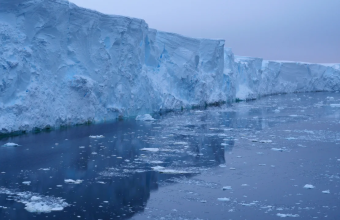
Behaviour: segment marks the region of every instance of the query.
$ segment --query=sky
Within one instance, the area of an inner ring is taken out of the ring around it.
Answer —
[[[163,31],[176,33],[190,37],[198,38],[225,39],[225,46],[231,48],[236,55],[259,57],[270,60],[285,60],[321,63],[340,63],[340,0],[170,0],[69,0],[79,6],[99,11],[108,14],[121,15],[144,19],[150,27]]]

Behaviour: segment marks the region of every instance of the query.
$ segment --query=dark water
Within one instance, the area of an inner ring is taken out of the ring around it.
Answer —
[[[17,147],[0,147],[0,219],[122,219],[278,219],[282,217],[304,219],[322,218],[329,219],[340,219],[340,107],[340,93],[307,93],[268,97],[255,101],[214,108],[167,114],[152,122],[121,121],[116,123],[76,127],[45,133],[26,135],[0,140],[0,146],[10,142],[21,145]],[[80,180],[78,184],[66,182],[67,179]],[[90,138],[89,135],[103,135],[103,138]],[[314,189],[304,189],[305,184],[313,185]],[[61,206],[65,209],[58,211],[49,210]],[[142,150],[149,147],[156,152]],[[231,186],[229,190],[221,190],[225,186]],[[218,201],[219,197],[229,201]]]

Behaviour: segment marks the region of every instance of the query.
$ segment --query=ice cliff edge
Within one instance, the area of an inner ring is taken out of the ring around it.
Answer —
[[[224,49],[224,40],[195,39],[150,29],[144,20],[125,17],[108,15],[82,8],[63,0],[0,0],[0,134],[38,129],[112,120],[118,117],[128,117],[136,115],[229,101],[253,98],[264,95],[289,92],[320,91],[329,91],[340,90],[340,65],[328,65],[267,61],[257,58],[236,57],[229,49]]]

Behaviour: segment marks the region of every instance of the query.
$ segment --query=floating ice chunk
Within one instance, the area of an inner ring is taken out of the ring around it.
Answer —
[[[236,170],[236,168],[232,167],[228,168],[231,170]]]
[[[241,186],[245,187],[249,185],[247,184],[242,184]]]
[[[298,115],[288,115],[291,117],[298,117]]]
[[[275,109],[274,111],[275,113],[279,113],[281,111],[279,109]]]
[[[154,152],[158,152],[159,150],[159,148],[143,148],[140,150],[145,151]]]
[[[221,189],[224,190],[231,190],[233,188],[230,186],[225,186]]]
[[[79,180],[65,179],[64,181],[65,183],[74,184],[79,184],[83,182],[83,180]]]
[[[94,139],[98,139],[103,138],[105,137],[102,135],[90,135],[89,137]]]
[[[158,166],[154,167],[150,167],[155,171],[157,171],[161,173],[168,174],[187,174],[192,173],[194,172],[190,172],[181,170],[165,169],[165,168],[161,166]]]
[[[340,107],[340,104],[330,104],[331,107]]]
[[[18,192],[14,191],[4,188],[0,188],[0,194],[5,194],[11,196],[12,199],[17,202],[22,203],[25,205],[25,209],[29,212],[45,213],[49,213],[53,211],[61,211],[65,208],[69,206],[69,204],[64,201],[64,199],[52,197],[53,196],[42,196],[36,193],[28,192]]]
[[[239,203],[243,206],[252,206],[256,205],[256,202],[253,202],[249,203]]]
[[[62,206],[60,206],[56,204],[48,204],[44,201],[39,201],[41,202],[35,201],[33,202],[28,202],[24,205],[26,205],[25,209],[29,212],[47,213],[51,212],[52,211],[61,211],[65,208]]]
[[[206,200],[202,200],[199,202],[203,203],[207,203],[207,201]]]
[[[85,146],[81,146],[78,148],[83,149],[85,148]]]
[[[225,143],[221,143],[221,146],[228,146],[230,144]]]
[[[136,118],[137,121],[154,121],[155,119],[149,114],[145,114],[143,115],[138,115]]]
[[[219,167],[224,168],[227,166],[224,164],[220,164]]]
[[[297,214],[287,214],[277,213],[277,216],[280,217],[284,218],[289,217],[299,217],[299,215]]]
[[[272,143],[272,140],[261,140],[258,142],[263,143]]]
[[[271,148],[271,150],[276,151],[281,151],[281,152],[285,149],[279,148]]]
[[[15,143],[7,143],[2,146],[4,147],[16,147],[21,146]]]
[[[209,130],[221,130],[218,128],[209,128]]]
[[[330,194],[330,190],[326,190],[322,191],[322,193],[326,194]]]
[[[39,168],[41,169],[37,169],[40,170],[45,171],[49,171],[51,169],[49,168]]]
[[[303,188],[308,189],[314,189],[316,187],[310,184],[306,184]]]
[[[21,183],[25,185],[30,185],[31,183],[31,181],[25,181]]]
[[[217,200],[222,202],[226,202],[230,201],[230,199],[225,197],[221,198],[218,198]]]

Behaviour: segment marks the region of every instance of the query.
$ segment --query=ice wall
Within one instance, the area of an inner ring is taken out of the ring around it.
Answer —
[[[63,0],[0,0],[0,133],[7,133],[15,131],[37,129],[111,120],[120,117],[127,117],[145,113],[153,113],[162,110],[179,109],[197,105],[224,101],[229,97],[225,90],[228,85],[228,76],[223,73],[223,54],[224,40],[199,40],[149,29],[147,24],[142,20],[119,16],[106,15],[82,8]]]
[[[195,39],[181,36],[176,34],[161,32],[156,30],[150,29],[145,42],[146,46],[145,67],[146,74],[151,81],[154,88],[161,98],[161,109],[164,110],[186,108],[199,105],[203,105],[222,102],[232,98],[227,91],[231,86],[230,77],[224,73],[224,40]]]
[[[233,75],[231,76],[235,86],[236,93],[234,98],[241,100],[255,99],[262,96],[276,94],[300,92],[327,91],[336,91],[340,90],[340,71],[339,64],[314,64],[298,62],[278,61],[270,61],[259,58],[255,58],[235,56],[231,62],[226,56],[225,59],[225,64],[231,71]]]
[[[112,120],[121,117],[133,117],[140,114],[186,108],[241,99],[247,99],[269,94],[303,91],[339,90],[339,65],[327,66],[323,65],[267,61],[257,58],[248,58],[236,57],[230,49],[224,49],[224,40],[195,39],[150,29],[144,20],[103,14],[76,6],[64,0],[0,0],[0,134],[38,129]]]

